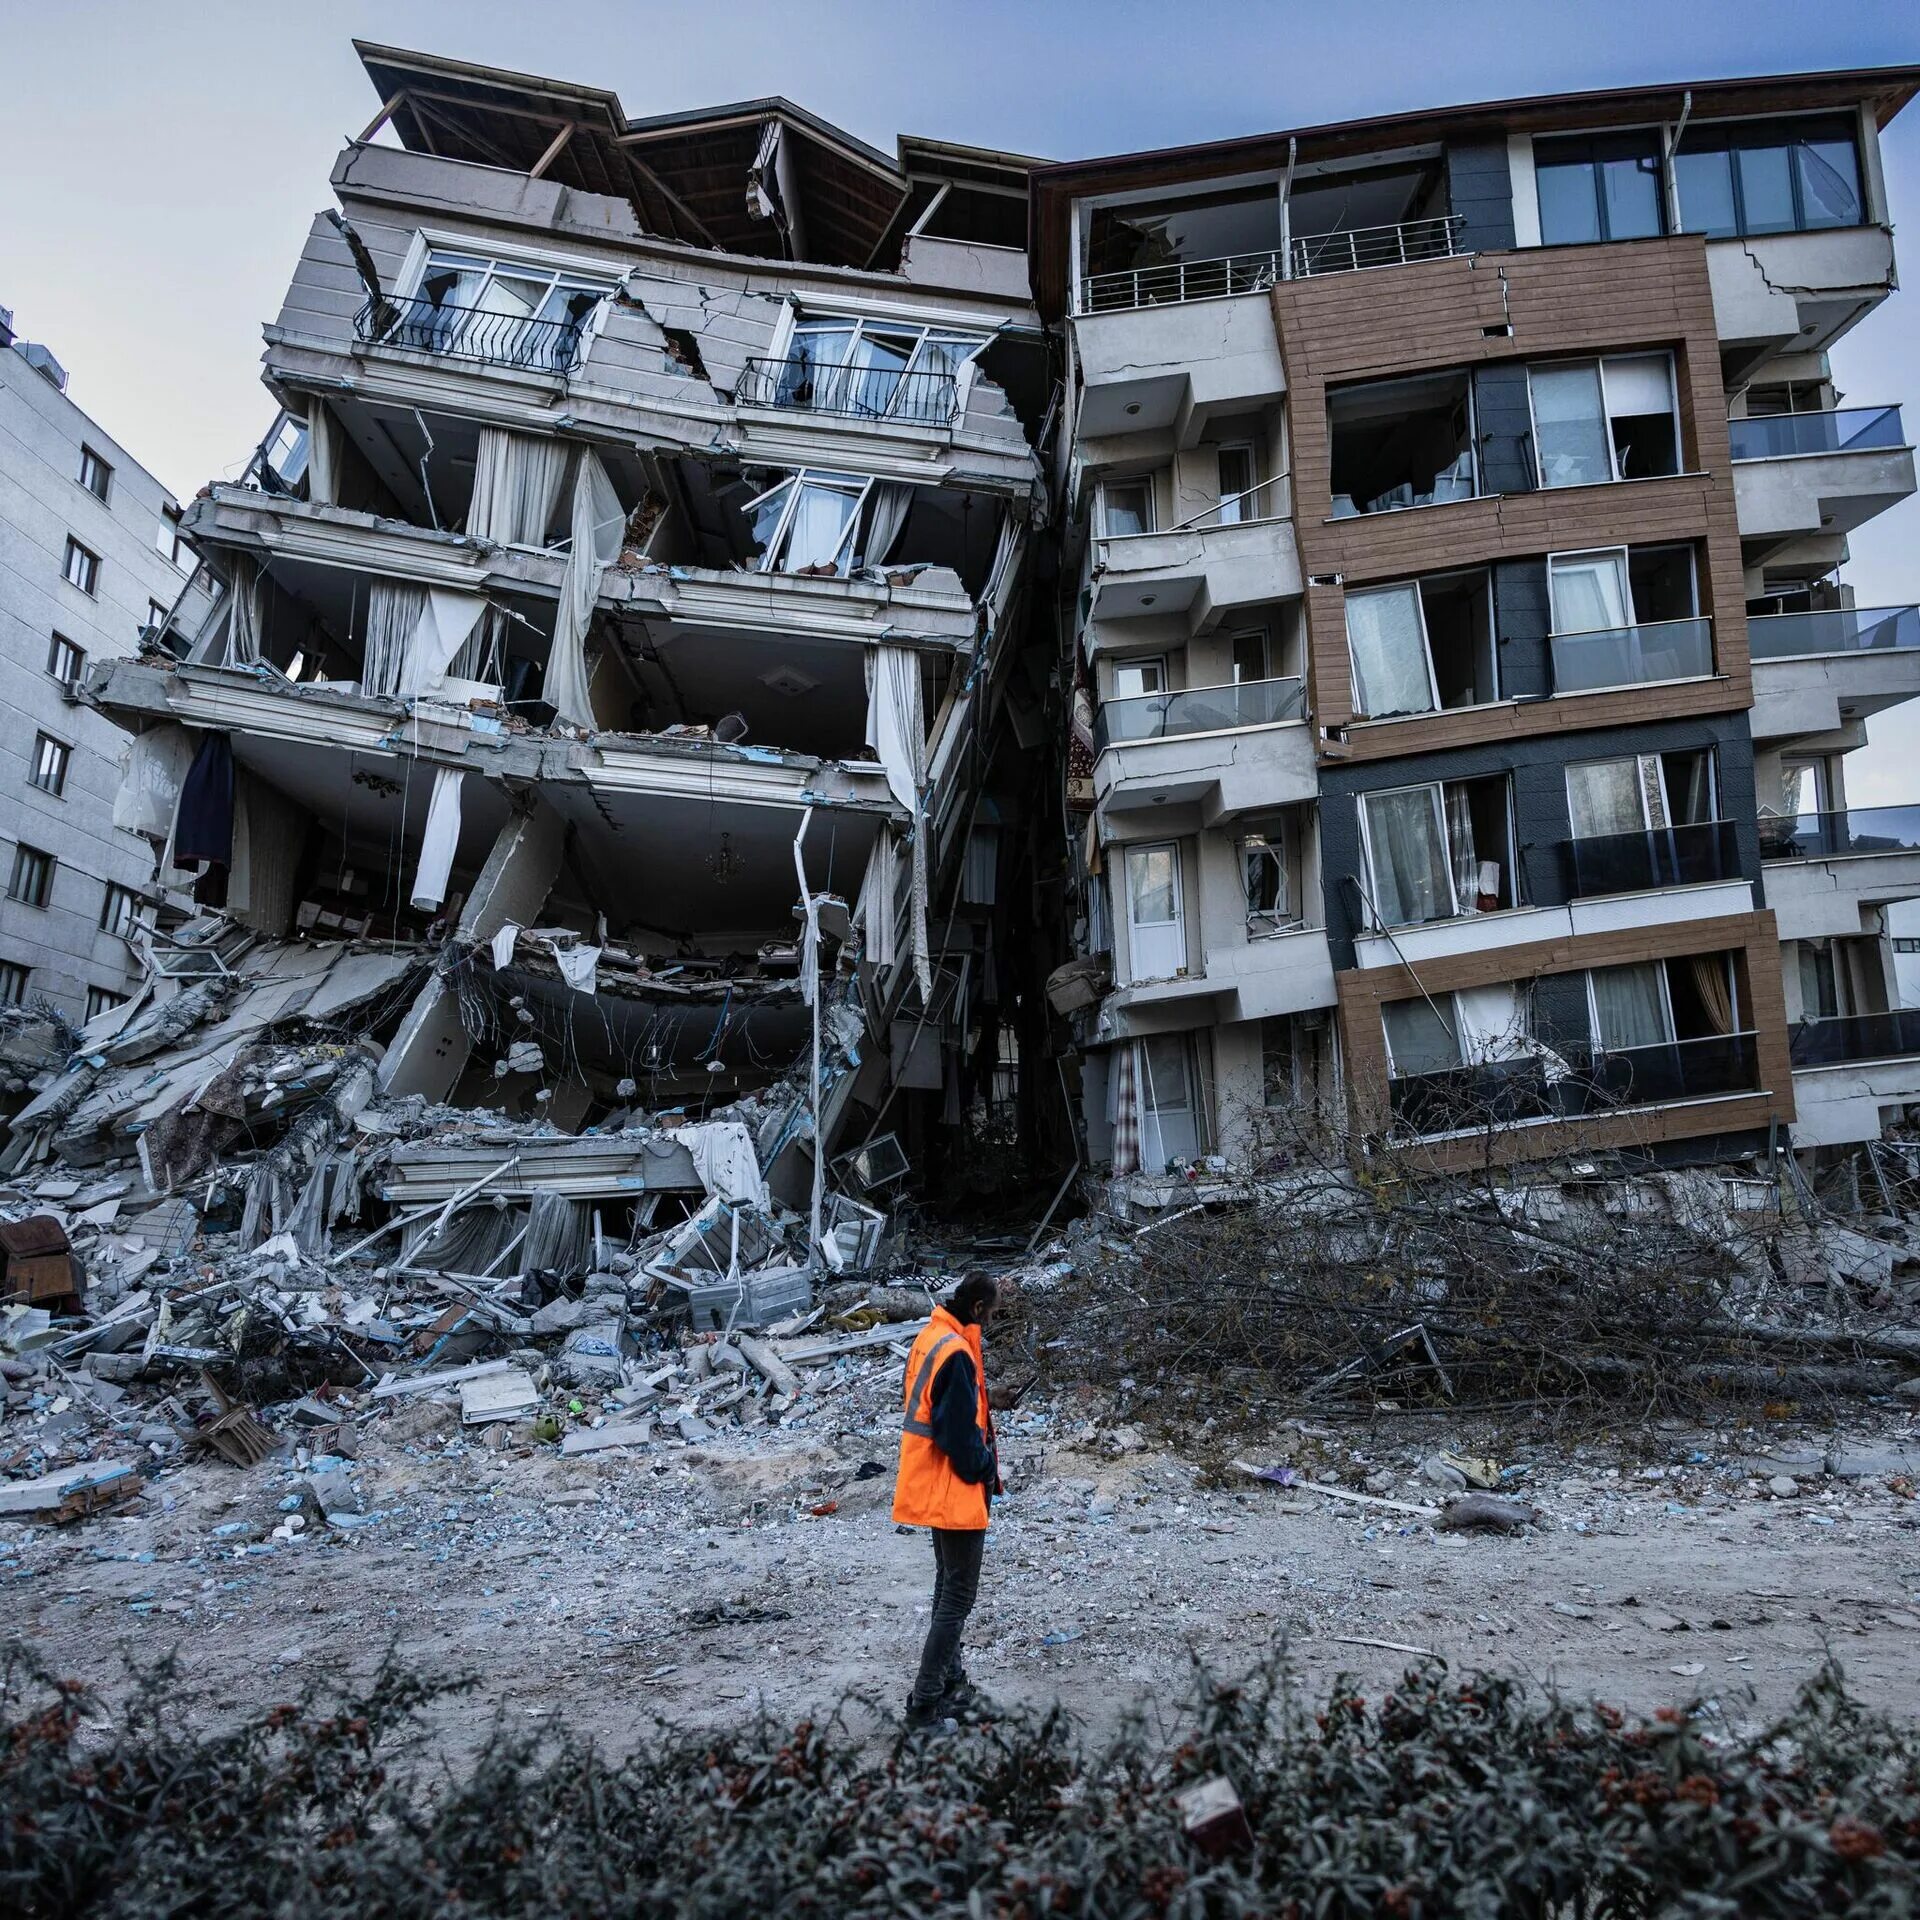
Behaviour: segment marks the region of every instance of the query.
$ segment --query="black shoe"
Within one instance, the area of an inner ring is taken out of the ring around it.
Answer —
[[[953,1716],[946,1695],[931,1702],[922,1702],[910,1695],[906,1704],[905,1719],[909,1730],[932,1730],[942,1728]]]
[[[939,1704],[944,1713],[957,1720],[977,1723],[997,1717],[999,1711],[992,1699],[972,1684],[962,1672],[948,1686]]]

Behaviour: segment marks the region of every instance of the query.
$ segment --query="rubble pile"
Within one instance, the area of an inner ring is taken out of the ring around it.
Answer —
[[[620,1110],[576,1133],[548,1120],[382,1093],[382,1043],[429,964],[419,953],[366,943],[271,944],[211,919],[185,929],[139,999],[90,1026],[64,1071],[38,1075],[0,1164],[0,1514],[65,1520],[118,1502],[165,1468],[205,1452],[247,1469],[273,1457],[299,1474],[280,1534],[361,1523],[343,1475],[365,1428],[425,1399],[451,1405],[477,1445],[556,1447],[564,1456],[684,1445],[809,1417],[824,1391],[894,1374],[931,1304],[924,1285],[885,1285],[902,1252],[888,1213],[847,1191],[810,1192],[811,1115],[799,1073],[706,1112]],[[905,1169],[886,1138],[856,1157],[873,1191]]]

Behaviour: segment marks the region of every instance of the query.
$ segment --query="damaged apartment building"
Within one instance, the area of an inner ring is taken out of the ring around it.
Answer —
[[[1080,961],[1053,984],[1079,1045],[1089,1158],[1164,1200],[1171,1178],[1270,1172],[1314,1129],[1447,1164],[1605,1149],[1700,1159],[1875,1142],[1920,1100],[1920,1011],[1900,1007],[1885,908],[1920,893],[1920,806],[1850,807],[1844,769],[1870,718],[1920,694],[1920,619],[1912,605],[1860,606],[1845,572],[1848,533],[1914,492],[1914,460],[1897,405],[1837,391],[1827,353],[1894,290],[1895,268],[1879,134],[1920,82],[1914,68],[1685,84],[1458,107],[1036,169],[1033,178],[1033,288],[1065,355],[1065,418],[1055,475],[1073,694],[1068,779]]]
[[[440,1202],[502,1160],[483,1123],[541,1134],[492,1196],[596,1198],[613,1228],[654,1222],[661,1193],[750,1195],[831,1220],[841,1195],[883,1211],[902,1179],[963,1181],[970,1139],[1022,1130],[1020,1052],[1045,1048],[1044,978],[1057,956],[1031,939],[1030,814],[1046,806],[1044,690],[1021,655],[1025,603],[1046,516],[1038,453],[1051,389],[1026,258],[1027,160],[913,139],[884,155],[778,98],[635,120],[609,92],[362,45],[380,112],[340,154],[263,353],[279,417],[238,482],[205,487],[186,515],[205,611],[90,673],[88,697],[132,736],[121,813],[156,849],[158,886],[198,916],[154,927],[150,989],[86,1035],[98,1085],[55,1087],[16,1123],[16,1136],[104,1157],[135,1144],[156,1190],[205,1170],[204,1084],[237,1060],[216,1047],[169,1081],[181,1034],[348,1036],[352,1058],[295,1078],[323,1115],[294,1155],[263,1231],[300,1204],[322,1137],[374,1109],[468,1110],[479,1131],[392,1178],[388,1198]],[[724,1113],[750,1130],[754,1164],[715,1173],[740,1137],[689,1152],[668,1130]],[[271,1071],[228,1086],[227,1130],[274,1104]]]

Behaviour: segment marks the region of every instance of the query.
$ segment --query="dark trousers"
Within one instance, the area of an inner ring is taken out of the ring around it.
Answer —
[[[984,1530],[951,1530],[932,1529],[935,1571],[931,1620],[912,1693],[913,1700],[924,1705],[936,1701],[960,1675],[960,1643],[963,1628],[975,1602],[986,1534]]]

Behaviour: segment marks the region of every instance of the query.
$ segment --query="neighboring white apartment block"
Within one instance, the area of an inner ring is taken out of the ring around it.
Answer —
[[[45,350],[14,339],[6,310],[0,308],[0,667],[7,722],[0,730],[0,1003],[50,1007],[75,1024],[127,995],[140,973],[128,936],[154,870],[152,848],[112,822],[126,737],[110,720],[77,700],[75,690],[90,663],[135,653],[142,627],[161,624],[186,582],[192,559],[177,535],[179,503],[63,390],[64,375]]]

